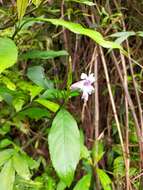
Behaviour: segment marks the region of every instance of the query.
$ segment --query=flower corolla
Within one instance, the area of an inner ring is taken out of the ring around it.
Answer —
[[[91,95],[93,93],[94,89],[93,85],[91,85],[95,82],[95,78],[93,73],[88,75],[84,73],[82,73],[81,76],[81,80],[77,82],[72,84],[71,86],[71,90],[78,90],[82,92],[82,99],[84,99],[84,101],[88,101],[89,95]]]

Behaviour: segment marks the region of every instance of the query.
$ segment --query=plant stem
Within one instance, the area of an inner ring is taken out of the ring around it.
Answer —
[[[107,86],[108,90],[111,103],[112,107],[113,113],[117,127],[118,132],[121,145],[123,154],[124,161],[125,163],[125,168],[126,166],[126,162],[127,164],[126,159],[125,148],[124,144],[121,130],[119,121],[116,108],[112,92],[110,81],[107,67],[105,58],[103,52],[102,47],[99,47],[101,56],[101,58],[103,66],[106,79]]]

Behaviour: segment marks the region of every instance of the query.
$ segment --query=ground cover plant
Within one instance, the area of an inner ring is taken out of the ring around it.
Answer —
[[[126,1],[116,0],[60,0],[0,0],[0,190],[7,190],[125,190],[143,190],[143,115],[142,106],[143,98],[142,81],[143,77],[142,54],[142,39],[143,35],[142,18],[142,12],[143,4],[141,0]]]

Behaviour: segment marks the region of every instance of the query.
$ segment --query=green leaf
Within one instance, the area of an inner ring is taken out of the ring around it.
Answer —
[[[132,31],[125,31],[123,32],[118,32],[111,35],[109,36],[112,37],[117,37],[116,41],[115,42],[119,44],[120,44],[128,38],[128,37],[136,35],[136,33]]]
[[[37,8],[39,6],[42,1],[43,0],[32,0],[32,2]]]
[[[105,152],[104,151],[104,146],[102,141],[95,141],[92,151],[92,155],[94,162],[94,164],[97,164],[102,158]]]
[[[80,95],[80,92],[75,90],[76,91],[71,91],[69,97],[72,98],[70,97],[75,97]]]
[[[13,187],[15,179],[15,171],[12,165],[12,161],[10,159],[4,166],[1,171],[0,176],[0,189],[3,190],[13,190]]]
[[[43,180],[42,182],[40,181],[26,180],[18,176],[17,175],[15,181],[14,185],[14,189],[12,190],[45,190],[47,189],[43,189],[43,185],[42,184]]]
[[[92,175],[88,174],[84,176],[78,181],[78,182],[74,188],[73,190],[89,190],[90,186],[91,176]]]
[[[1,73],[6,69],[12,66],[16,63],[18,54],[17,48],[15,44],[11,39],[7,38],[0,38],[0,73]]]
[[[11,123],[7,121],[1,126],[0,127],[0,135],[4,136],[6,134],[9,132],[10,132],[11,127]]]
[[[33,98],[34,98],[40,94],[43,89],[42,87],[34,85],[30,85],[30,89],[28,89],[30,92],[31,100],[33,100]]]
[[[35,98],[38,94],[39,96],[40,92],[44,89],[42,87],[35,85],[33,85],[28,82],[24,81],[21,81],[17,83],[17,86],[25,92],[26,92],[27,95],[27,91],[28,91],[31,97],[31,99],[32,101],[34,97]]]
[[[56,190],[65,190],[67,186],[63,181],[60,181],[57,186]]]
[[[114,159],[113,167],[113,171],[114,175],[116,178],[123,177],[125,174],[125,169],[124,160],[122,156],[118,156],[118,157]]]
[[[22,108],[25,102],[25,98],[23,94],[21,93],[19,93],[15,95],[13,99],[12,104],[14,107],[17,113],[18,112],[22,109]]]
[[[4,100],[9,104],[11,104],[13,99],[14,91],[11,90],[3,86],[0,86],[0,95],[3,99]]]
[[[13,165],[18,175],[25,179],[28,179],[26,180],[30,179],[30,172],[28,167],[28,163],[26,161],[24,156],[23,158],[23,155],[19,153],[15,153],[13,157]]]
[[[96,4],[94,3],[89,0],[65,0],[69,2],[71,2],[69,1],[76,2],[82,4],[84,4],[90,6],[94,6]]]
[[[80,158],[82,159],[86,159],[91,162],[92,162],[90,155],[90,151],[88,149],[85,145],[81,145],[81,151]]]
[[[98,44],[106,48],[117,49],[123,50],[123,49],[120,45],[116,43],[111,41],[105,40],[101,33],[100,33],[96,31],[91,29],[85,28],[81,25],[77,23],[70,22],[60,19],[50,19],[42,18],[38,18],[34,20],[41,21],[50,22],[55,25],[59,25],[64,27],[73,32],[74,33],[84,35],[90,37],[92,39]]]
[[[35,66],[28,68],[28,70],[27,75],[29,79],[39,86],[47,89],[48,88],[52,88],[53,86],[53,84],[51,84],[51,81],[47,80],[44,73],[44,68],[41,66]]]
[[[23,59],[52,59],[60,56],[64,56],[68,55],[68,52],[64,50],[58,51],[51,51],[53,50],[45,51],[35,50],[31,50],[21,56]]]
[[[7,150],[0,151],[0,166],[2,166],[6,161],[10,159],[14,152],[14,150],[12,149],[5,149]]]
[[[2,139],[0,142],[0,149],[5,148],[10,145],[14,143],[10,140],[5,138],[6,139]]]
[[[49,109],[49,110],[53,112],[57,112],[60,106],[58,104],[51,101],[40,98],[38,99],[35,100],[35,101]]]
[[[3,76],[1,78],[2,83],[6,85],[7,88],[11,90],[15,90],[16,89],[16,85],[7,77]]]
[[[106,174],[104,170],[97,168],[96,171],[102,186],[104,190],[111,190],[111,180],[107,174]]]
[[[50,154],[53,165],[58,175],[63,182],[68,186],[70,186],[74,176],[74,172],[79,161],[80,157],[80,136],[76,121],[75,120],[69,112],[64,109],[61,109],[57,114],[53,121],[52,126],[49,133],[48,139]]]
[[[85,159],[88,160],[91,164],[92,162],[92,158],[91,160],[90,152],[86,146],[84,144],[84,134],[82,130],[80,130],[80,140],[81,146],[80,159]]]
[[[42,110],[42,108],[32,107],[34,108],[29,108],[19,113],[19,115],[23,117],[27,116],[32,119],[36,119],[37,120],[42,118],[43,117],[48,117],[49,119],[50,115],[51,114],[47,111],[48,110],[43,108]]]
[[[39,165],[38,161],[36,161],[31,157],[29,156],[25,153],[22,154],[24,160],[27,162],[28,166],[31,170],[36,169],[38,169]]]
[[[138,36],[143,37],[143,31],[138,31],[137,34]]]
[[[56,99],[62,100],[60,99],[65,99],[67,92],[68,91],[56,89],[52,88],[54,89],[47,89],[40,97],[42,98],[49,99],[53,100],[51,99],[55,99],[58,100]]]
[[[26,11],[27,5],[28,7],[29,0],[17,0],[17,8],[18,14],[18,18],[20,21],[23,17]]]

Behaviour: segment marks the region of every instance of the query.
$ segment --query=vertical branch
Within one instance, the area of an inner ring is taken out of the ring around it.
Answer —
[[[94,49],[94,67],[95,83],[95,97],[94,95],[95,101],[95,119],[94,117],[95,121],[94,126],[95,127],[94,131],[94,135],[95,141],[98,139],[99,135],[99,93],[98,89],[99,91],[98,86],[98,58],[97,51],[98,50]],[[97,188],[98,190],[101,189],[99,179],[97,174],[95,174],[96,184],[97,182]],[[96,144],[96,152],[98,152],[98,141]],[[95,167],[95,171],[97,167],[98,169],[98,162]]]
[[[76,37],[74,50],[73,61],[73,65],[72,70],[75,71],[76,65],[77,54],[78,48],[79,38],[77,34],[76,33]]]
[[[95,127],[94,132],[94,138],[97,139],[99,135],[99,98],[98,83],[98,58],[97,45],[94,49],[93,58],[94,69],[95,83],[94,82],[95,88],[95,97],[94,95],[95,101],[95,111],[94,109],[95,115],[95,119],[94,117],[95,121],[94,126]],[[91,16],[93,24],[97,23],[95,21],[94,14],[91,14]],[[97,146],[97,150],[98,152],[98,148]]]
[[[134,71],[132,63],[131,54],[130,56],[130,51],[129,42],[127,38],[126,42],[128,54],[129,67],[131,72],[132,82],[133,80],[133,85],[134,89],[137,102],[139,114],[140,124],[142,135],[143,137],[143,111],[142,109],[140,97],[138,91],[138,86],[135,78]],[[126,31],[126,29],[125,24],[123,18],[122,20],[124,31]]]
[[[137,116],[136,117],[136,113],[135,110],[134,105],[130,96],[129,92],[124,83],[124,82],[121,71],[120,70],[120,66],[119,68],[118,62],[114,53],[113,51],[112,53],[112,57],[116,68],[120,78],[122,85],[123,88],[127,99],[128,101],[129,106],[132,113],[135,124],[136,124],[138,137],[140,137],[141,133],[140,135],[140,129]]]
[[[142,149],[143,151],[142,137],[140,128],[137,116],[136,117],[136,113],[135,110],[134,105],[130,96],[129,92],[124,83],[124,81],[121,73],[120,68],[118,64],[118,62],[115,55],[114,56],[114,52],[112,52],[112,57],[114,61],[116,69],[117,69],[122,85],[123,88],[127,99],[128,100],[128,104],[130,108],[135,124],[136,128],[136,132],[139,142],[140,158],[140,169],[142,168],[143,158]]]
[[[66,50],[68,50],[68,42],[66,32],[67,31],[63,30],[63,35],[65,47]],[[62,0],[61,5],[61,18],[64,18],[64,0]],[[63,29],[64,29],[64,28],[63,27]]]
[[[126,160],[125,149],[123,139],[121,130],[119,121],[116,108],[112,92],[111,87],[109,76],[107,67],[105,58],[103,52],[102,48],[100,46],[99,49],[100,47],[101,58],[103,66],[106,79],[107,86],[108,90],[111,103],[114,116],[117,127],[118,132],[121,145],[123,154],[124,161],[125,163],[125,168],[126,166]]]
[[[84,122],[84,118],[85,110],[87,105],[87,101],[84,101],[83,108],[82,106],[81,118],[82,124]]]
[[[128,101],[126,95],[125,98],[125,124],[126,128],[125,135],[125,143],[126,147],[125,145],[126,155],[126,163],[127,161],[126,166],[126,189],[129,190],[131,189],[130,176],[129,177],[130,165],[129,150],[129,116]],[[127,90],[128,90],[127,74],[125,59],[123,55],[121,54],[120,53],[122,63],[124,80],[124,84]]]
[[[126,42],[128,54],[129,67],[131,72],[131,76],[132,78],[134,90],[136,98],[138,109],[139,114],[139,118],[140,122],[139,121],[141,131],[140,146],[141,146],[140,149],[140,160],[141,158],[140,166],[141,164],[140,168],[142,172],[143,166],[143,111],[142,109],[140,97],[138,91],[138,87],[134,74],[134,72],[131,59],[130,53],[130,49],[128,40],[126,40]],[[141,175],[140,182],[140,186],[142,189],[143,183],[143,178]],[[125,25],[123,20],[123,25],[125,29]]]
[[[140,123],[142,136],[143,138],[143,114],[142,116],[143,113],[141,103],[140,96],[139,96],[137,83],[134,75],[134,72],[131,60],[130,51],[128,40],[126,40],[127,47],[128,53],[128,57],[129,65],[131,73],[131,75],[133,83],[135,94],[137,102],[139,114]]]
[[[95,136],[94,134],[95,139],[97,139],[99,135],[99,99],[98,84],[98,62],[97,55],[96,57],[97,52],[98,51],[94,50],[94,54],[95,58],[94,63],[94,68],[95,82]]]

